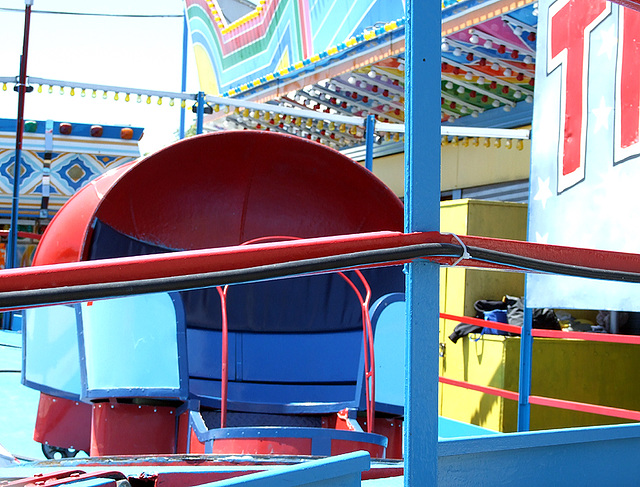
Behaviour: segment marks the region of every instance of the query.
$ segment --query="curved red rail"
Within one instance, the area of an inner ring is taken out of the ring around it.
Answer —
[[[357,296],[361,305],[363,325],[363,345],[365,365],[364,371],[367,418],[367,432],[372,433],[374,428],[375,406],[375,366],[373,332],[369,311],[369,307],[372,293],[369,284],[360,270],[354,269],[355,274],[359,277],[366,291],[364,299],[360,291],[350,278],[342,272],[337,272],[353,290]],[[216,286],[221,301],[222,315],[221,390],[221,429],[226,426],[228,388],[228,324],[226,304],[227,293],[229,286]],[[249,240],[240,244],[242,246],[266,242],[273,242],[293,240],[303,240],[299,237],[281,236],[265,236]]]

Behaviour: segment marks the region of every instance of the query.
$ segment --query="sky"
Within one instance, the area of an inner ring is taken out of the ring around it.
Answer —
[[[182,0],[112,0],[99,2],[92,0],[33,0],[27,62],[27,75],[33,77],[144,89],[179,92],[181,87],[184,4]],[[179,129],[180,115],[179,102],[170,107],[167,99],[159,107],[155,97],[150,104],[136,102],[135,97],[126,103],[122,94],[114,101],[114,93],[108,93],[108,98],[104,100],[100,91],[94,99],[88,94],[82,99],[78,89],[73,97],[67,88],[62,96],[58,87],[49,95],[47,86],[38,94],[36,85],[33,92],[27,95],[25,101],[25,119],[80,123],[142,127],[145,131],[140,146],[142,154],[153,152],[173,142]],[[24,27],[24,0],[0,0],[0,77],[17,77],[19,73]],[[0,118],[16,119],[18,98],[10,83],[6,91],[0,90]],[[192,47],[189,41],[188,58],[187,93],[197,93],[199,87]],[[89,13],[109,14],[104,16],[50,14],[43,11],[56,12]],[[186,129],[194,120],[193,113],[186,111]],[[159,17],[122,17],[125,16],[155,15]]]

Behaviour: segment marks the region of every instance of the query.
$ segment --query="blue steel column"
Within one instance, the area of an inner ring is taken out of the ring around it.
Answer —
[[[521,334],[521,343],[519,373],[519,390],[518,419],[517,428],[519,432],[530,430],[530,409],[529,396],[531,392],[532,360],[532,347],[533,343],[532,330],[532,309],[526,306],[526,295],[525,297],[524,319]]]
[[[440,193],[440,64],[441,3],[434,0],[407,0],[406,68],[405,83],[405,231],[439,231]],[[405,486],[432,486],[437,484],[438,410],[438,359],[439,265],[425,262],[415,262],[407,265],[406,294],[407,317],[404,444]]]
[[[186,91],[187,63],[188,41],[188,22],[186,6],[185,4],[183,27],[183,38],[182,61],[182,67],[181,90],[182,94]],[[180,114],[179,139],[183,139],[185,136],[185,108],[180,107]]]
[[[197,109],[196,130],[196,134],[203,134],[203,125],[204,109],[205,103],[204,94],[201,90],[197,95]]]
[[[365,146],[366,150],[365,159],[365,168],[372,172],[373,172],[373,153],[374,145],[375,123],[375,115],[368,115],[366,119],[365,126]]]

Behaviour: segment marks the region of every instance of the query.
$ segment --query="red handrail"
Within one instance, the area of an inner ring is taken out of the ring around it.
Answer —
[[[528,401],[532,404],[552,407],[607,416],[640,421],[640,411],[626,409],[565,400],[540,396],[530,395]],[[519,400],[519,393],[490,386],[483,386],[467,382],[440,376],[438,381],[441,383],[463,388],[501,397],[515,401]]]
[[[634,335],[623,335],[603,333],[583,332],[552,330],[540,329],[532,329],[532,336],[540,338],[575,339],[587,341],[594,341],[611,343],[640,344],[640,336]],[[463,316],[458,316],[446,313],[440,313],[440,318],[496,329],[516,334],[520,334],[521,328],[518,326],[475,318]]]
[[[481,386],[467,382],[439,376],[439,382],[442,383],[489,394],[517,401],[519,398],[519,393],[490,386]]]
[[[528,399],[531,404],[546,406],[569,410],[640,421],[640,411],[626,409],[545,397],[541,396],[529,395]],[[535,337],[570,339],[578,339],[588,341],[633,344],[640,344],[640,336],[635,336],[582,332],[573,332],[539,329],[534,329],[531,334]],[[519,393],[490,386],[483,386],[440,376],[438,382],[513,400],[519,400]],[[486,327],[493,328],[513,333],[520,334],[521,329],[517,326],[474,318],[454,315],[446,313],[440,313],[440,318]]]
[[[220,418],[221,428],[224,428],[226,424],[227,406],[228,382],[228,330],[227,307],[226,301],[228,286],[225,286],[223,290],[220,286],[216,287],[219,294],[221,302],[222,324],[221,365],[221,416]]]
[[[440,318],[445,319],[456,321],[474,325],[496,329],[507,332],[518,334],[520,334],[521,330],[520,326],[511,325],[499,322],[489,321],[484,320],[480,319],[463,316],[458,316],[450,314],[444,313],[440,313]]]
[[[611,334],[607,333],[579,332],[537,329],[532,329],[532,337],[547,338],[572,339],[576,339],[588,341],[593,341],[613,343],[636,344],[640,344],[640,336]]]

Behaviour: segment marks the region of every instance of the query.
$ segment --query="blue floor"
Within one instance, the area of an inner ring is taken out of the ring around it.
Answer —
[[[16,456],[22,458],[45,459],[40,444],[33,440],[33,435],[39,397],[39,392],[21,385],[22,343],[22,336],[20,332],[0,331],[0,445]]]

